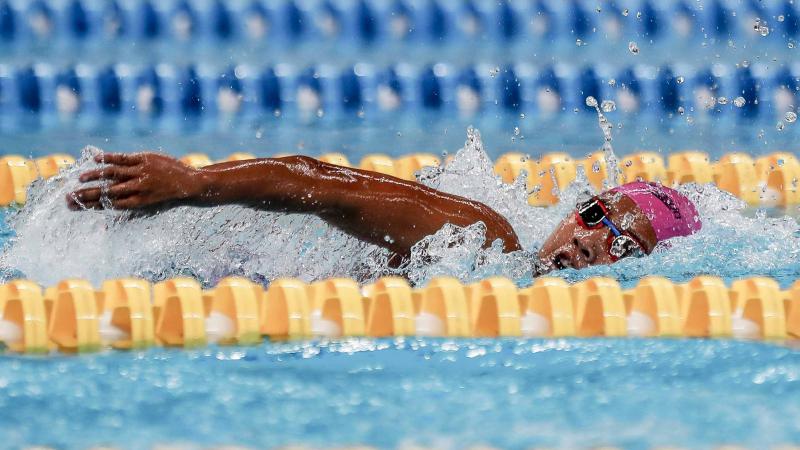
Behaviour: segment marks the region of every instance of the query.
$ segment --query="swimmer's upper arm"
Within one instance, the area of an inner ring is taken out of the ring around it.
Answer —
[[[318,162],[319,177],[323,179],[340,178],[339,188],[325,191],[331,197],[327,203],[329,208],[319,216],[353,234],[359,233],[368,235],[369,240],[399,253],[408,253],[411,247],[425,237],[435,233],[448,223],[464,227],[481,221],[486,225],[487,245],[500,238],[506,251],[520,250],[521,246],[514,230],[505,218],[484,204],[462,197],[442,192],[421,184],[379,173]],[[387,240],[395,243],[387,245]]]

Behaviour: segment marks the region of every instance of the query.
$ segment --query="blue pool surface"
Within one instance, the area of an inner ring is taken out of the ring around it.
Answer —
[[[759,449],[800,440],[800,351],[776,344],[717,340],[424,340],[399,338],[394,340],[355,339],[332,343],[308,342],[270,343],[248,348],[209,348],[191,351],[155,349],[145,352],[117,352],[75,357],[4,357],[0,363],[0,440],[7,449],[34,443],[68,449],[108,444],[137,450],[159,443],[202,445],[236,444],[262,448],[288,444],[332,446],[363,443],[385,448],[406,444],[438,445],[443,448],[460,448],[477,443],[517,449],[539,446],[582,448],[598,445],[615,445],[632,450],[667,444],[702,449],[729,442]]]
[[[732,151],[754,156],[798,149],[800,85],[798,4],[788,0],[475,1],[457,0],[138,0],[0,1],[0,153],[37,157],[63,152],[78,158],[86,145],[109,151],[155,150],[177,156],[199,151],[218,161],[237,151],[259,155],[344,153],[354,165],[368,153],[397,157],[417,151],[450,156],[463,146],[468,126],[480,129],[489,159],[514,150],[535,157],[561,151],[580,159],[601,148],[605,139],[586,97],[618,103],[607,111],[617,157],[652,150],[664,156],[687,150],[705,151],[713,161]],[[65,450],[107,446],[136,450],[163,444],[203,447],[231,444],[265,449],[290,444],[329,447],[359,443],[385,448],[423,445],[452,450],[482,444],[511,449],[613,446],[635,450],[664,446],[707,449],[728,443],[759,449],[800,442],[800,344],[674,339],[460,340],[399,338],[391,340],[351,339],[333,342],[265,342],[257,346],[109,352],[88,355],[0,356],[0,449],[42,445]],[[56,178],[29,191],[33,199],[14,226],[9,209],[0,208],[0,281],[23,276],[47,286],[67,277],[84,278],[98,286],[102,278],[141,276],[156,281],[179,274],[193,276],[208,286],[224,275],[243,275],[265,284],[277,274],[311,279],[344,274],[370,253],[309,220],[271,217],[231,207],[180,211],[131,222],[98,213],[70,213],[63,206],[66,184]],[[800,207],[769,211],[741,210],[724,193],[698,187],[705,230],[647,258],[554,274],[574,283],[595,275],[615,278],[626,290],[650,274],[681,282],[706,273],[726,280],[769,275],[785,289],[800,277]],[[507,204],[488,161],[446,181],[450,191]],[[450,276],[514,275],[503,258],[482,268],[467,244],[442,258]],[[538,243],[566,212],[564,203],[544,211],[517,210],[528,241]],[[532,280],[514,278],[521,287]]]

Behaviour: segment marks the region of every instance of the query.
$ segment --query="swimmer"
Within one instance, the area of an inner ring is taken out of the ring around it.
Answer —
[[[106,186],[85,187],[67,195],[67,204],[72,210],[110,208],[127,210],[180,205],[205,206],[239,204],[270,211],[311,214],[357,238],[394,252],[393,263],[398,264],[410,255],[413,245],[449,224],[465,227],[480,222],[485,223],[487,246],[499,238],[505,252],[522,251],[518,237],[506,219],[482,203],[439,191],[417,183],[374,172],[334,165],[303,156],[294,156],[226,162],[195,169],[171,157],[156,153],[100,154],[94,158],[103,167],[84,172],[79,179],[82,183],[106,181]],[[654,183],[634,182],[604,192],[580,204],[559,225],[544,243],[533,263],[534,275],[569,267],[577,269],[600,264],[610,264],[622,258],[651,254],[657,244],[673,237],[690,235],[702,227],[696,209],[690,200],[675,190]]]

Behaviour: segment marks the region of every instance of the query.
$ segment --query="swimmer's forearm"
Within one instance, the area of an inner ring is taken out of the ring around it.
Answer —
[[[309,157],[296,156],[283,158],[268,158],[228,162],[207,166],[197,171],[193,180],[194,189],[190,190],[191,194],[187,200],[191,203],[202,205],[213,205],[237,203],[250,205],[270,210],[292,212],[309,212],[321,206],[313,194],[317,191],[318,177],[315,169],[316,161]]]
[[[412,246],[424,237],[433,234],[446,224],[465,226],[481,221],[486,224],[488,242],[501,238],[507,250],[519,250],[519,244],[516,236],[507,221],[486,206],[460,197],[443,193],[419,184],[372,172],[333,165],[302,156],[221,163],[198,170],[198,190],[191,203],[207,205],[234,203],[244,204],[269,210],[315,214],[331,224],[361,239],[390,249],[401,254],[408,254]]]

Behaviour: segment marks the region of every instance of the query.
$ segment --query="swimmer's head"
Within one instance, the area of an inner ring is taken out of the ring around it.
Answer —
[[[578,269],[593,265],[610,264],[622,258],[650,254],[658,243],[674,237],[691,235],[702,227],[695,205],[686,197],[673,189],[658,184],[642,182],[632,182],[604,192],[581,204],[567,216],[545,242],[538,254],[539,263],[536,270],[539,274],[555,269],[570,267]]]

